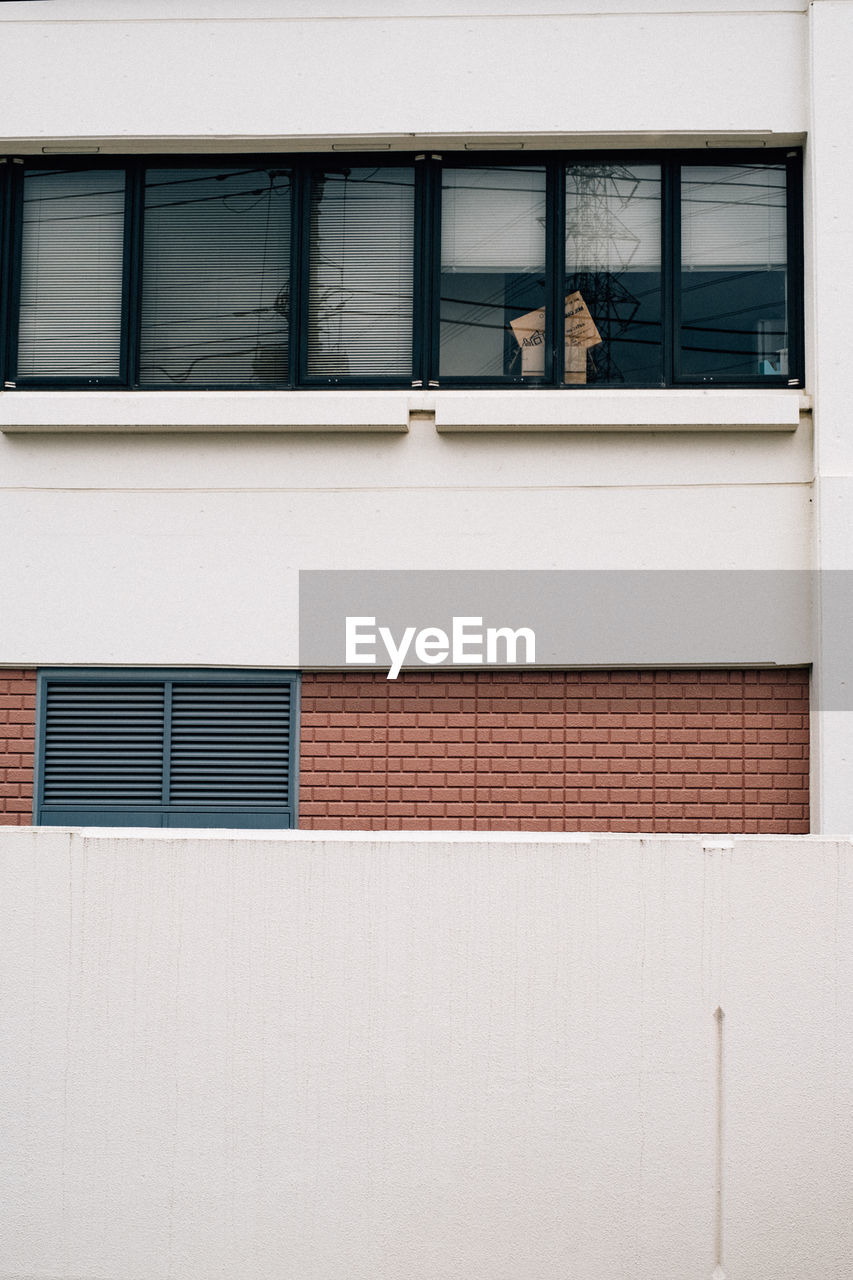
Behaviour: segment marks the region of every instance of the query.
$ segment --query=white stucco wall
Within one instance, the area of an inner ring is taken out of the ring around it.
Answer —
[[[11,2],[0,13],[5,69],[1,94],[3,136],[32,148],[63,139],[99,141],[107,147],[132,143],[277,139],[291,140],[356,138],[458,140],[493,136],[566,140],[586,135],[743,133],[801,135],[806,128],[806,21],[804,0],[684,4],[666,0],[620,0],[609,4],[547,3],[526,11],[514,0],[488,5],[451,0],[435,5],[423,2],[257,3],[152,3],[148,0],[59,0],[27,4]]]
[[[70,425],[69,435],[0,435],[0,471],[5,537],[0,592],[16,606],[0,615],[0,661],[7,663],[297,665],[297,571],[330,568],[808,568],[813,561],[811,417],[797,390],[786,393],[676,392],[515,396],[456,393],[431,398],[434,418],[409,420],[400,397],[314,393],[303,423],[304,394],[17,393],[0,396],[0,428]],[[238,146],[311,148],[380,137],[409,149],[435,138],[457,147],[513,138],[527,146],[678,145],[803,138],[808,120],[808,16],[805,0],[611,0],[549,0],[522,14],[516,0],[404,0],[248,0],[237,9],[226,0],[14,0],[0,7],[5,72],[0,89],[2,149],[38,152],[44,144],[146,150]],[[132,433],[161,425],[168,432],[147,438]]]
[[[139,1280],[298,1276],[307,1280],[511,1280],[710,1278],[717,1263],[732,1280],[847,1280],[853,1245],[849,1190],[853,1173],[853,848],[849,840],[586,837],[132,833],[5,830],[0,835],[0,1095],[4,1154],[0,1170],[0,1276]]]
[[[0,594],[15,605],[0,612],[0,653],[5,663],[135,663],[298,666],[298,573],[299,569],[807,569],[811,564],[811,425],[806,414],[796,432],[472,433],[438,433],[431,421],[414,420],[408,433],[74,435],[28,434],[0,436],[0,481],[5,519]],[[731,617],[731,635],[738,636],[739,619]],[[754,661],[756,655],[744,649],[740,661]]]
[[[407,436],[397,407],[384,407],[383,436],[326,435],[338,415],[318,409],[324,434],[253,434],[253,407],[245,398],[221,396],[215,423],[199,397],[187,394],[169,435],[145,439],[127,432],[161,412],[133,404],[116,415],[113,396],[87,396],[84,426],[96,435],[0,437],[0,483],[5,549],[0,574],[0,663],[147,663],[293,666],[297,663],[296,573],[301,567],[790,568],[848,565],[850,494],[845,283],[851,271],[846,160],[853,5],[836,0],[540,0],[532,14],[511,0],[244,0],[237,13],[231,0],[11,0],[0,8],[5,73],[0,84],[0,149],[14,154],[83,146],[104,152],[328,148],[332,145],[594,147],[806,142],[807,391],[813,400],[816,446],[809,412],[794,435],[760,429],[713,401],[711,433],[693,405],[689,434],[673,429],[672,405],[659,406],[631,430],[545,435],[507,432],[475,395],[462,410],[463,426],[498,426],[500,434],[437,435],[431,422],[413,422]],[[821,615],[816,616],[815,821],[825,830],[853,829],[853,723],[845,712],[822,710]],[[28,418],[23,399],[1,395],[1,419]],[[81,417],[81,398],[69,393],[54,417]],[[369,428],[358,408],[346,425]],[[204,425],[241,431],[213,438]],[[819,518],[814,520],[815,468],[819,476]]]
[[[808,252],[815,270],[808,276],[812,301],[813,389],[815,393],[816,561],[825,570],[853,571],[853,416],[848,385],[844,320],[847,285],[853,276],[853,233],[847,211],[853,195],[853,185],[846,160],[850,142],[844,120],[849,115],[850,89],[845,69],[853,58],[853,7],[841,0],[819,0],[810,13],[810,135]],[[821,598],[816,615],[815,758],[818,763],[811,795],[820,830],[853,830],[853,712],[839,710],[839,693],[853,686],[847,615],[839,618],[830,598]],[[839,113],[839,100],[846,104]]]

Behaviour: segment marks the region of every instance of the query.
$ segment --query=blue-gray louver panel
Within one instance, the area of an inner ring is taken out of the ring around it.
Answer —
[[[121,803],[162,802],[164,731],[164,687],[158,683],[106,683],[97,686],[90,683],[50,683],[47,688],[45,738],[43,803],[48,804]]]
[[[236,683],[182,684],[177,682],[173,685],[170,770],[170,803],[180,805],[288,805],[288,793],[291,710],[290,685]]]

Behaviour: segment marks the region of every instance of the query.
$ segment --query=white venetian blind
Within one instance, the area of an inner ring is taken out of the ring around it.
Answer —
[[[125,176],[122,170],[89,170],[68,172],[30,172],[24,179],[20,312],[17,371],[19,376],[112,378],[120,376],[125,192]]]
[[[146,172],[140,374],[142,385],[189,386],[274,385],[287,379],[289,300],[291,188],[289,172],[276,169],[161,169]]]
[[[787,258],[786,219],[786,173],[783,166],[735,165],[731,166],[684,166],[681,171],[682,267],[688,269],[719,269],[747,267],[776,268],[785,266]]]
[[[312,375],[410,376],[412,357],[414,206],[414,169],[375,167],[345,169],[318,174],[312,182],[310,209],[310,262],[308,372]]]
[[[443,176],[441,231],[441,272],[469,272],[533,273],[545,271],[545,173],[543,168],[472,168],[446,169]]]

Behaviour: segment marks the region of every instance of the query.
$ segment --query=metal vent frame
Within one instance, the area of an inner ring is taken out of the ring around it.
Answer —
[[[37,824],[176,827],[291,828],[296,825],[297,804],[300,679],[293,671],[170,668],[50,668],[38,670],[34,818]],[[148,759],[138,782],[133,778],[134,726],[127,723],[128,711],[140,713],[141,744]],[[104,787],[86,777],[78,752],[90,758],[101,772]],[[106,738],[119,749],[114,760],[103,750]],[[117,695],[116,708],[110,707],[110,689]],[[159,720],[156,711],[158,689],[161,693]]]

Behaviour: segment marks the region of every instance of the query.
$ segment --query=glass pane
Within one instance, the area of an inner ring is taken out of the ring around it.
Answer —
[[[119,169],[66,172],[29,172],[24,178],[20,313],[17,370],[19,376],[68,377],[120,377],[125,176]]]
[[[312,183],[310,209],[310,257],[308,373],[317,376],[411,376],[412,350],[414,207],[414,172],[412,168],[345,168],[316,175]]]
[[[440,328],[440,375],[447,377],[542,377],[544,373],[545,237],[546,206],[544,168],[449,168],[443,175],[441,238]]]
[[[147,171],[145,193],[140,379],[143,385],[189,386],[278,385],[287,380],[291,185],[288,172],[277,169],[160,169]]]
[[[662,381],[661,278],[661,167],[605,162],[570,165],[566,173],[566,328],[565,381],[572,384],[629,385],[656,384]]]
[[[784,166],[733,165],[729,166],[686,166],[682,168],[681,373],[718,379],[788,375],[787,297],[786,174]]]

